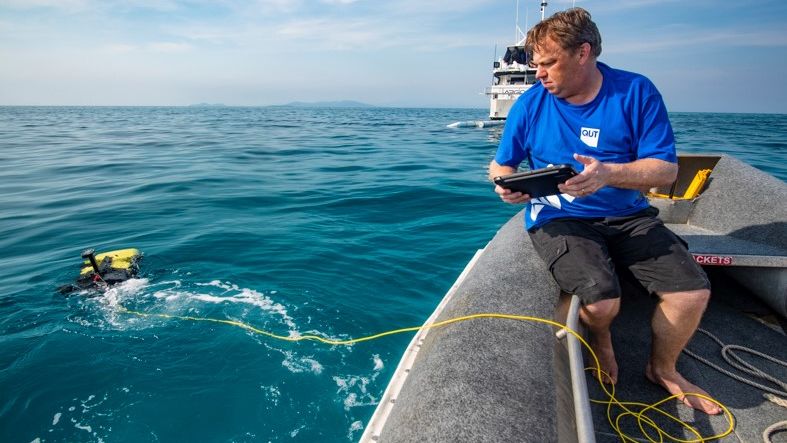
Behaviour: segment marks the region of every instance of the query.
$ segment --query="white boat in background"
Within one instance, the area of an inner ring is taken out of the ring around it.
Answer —
[[[529,66],[525,49],[526,34],[521,29],[518,24],[518,13],[519,7],[517,1],[517,8],[515,44],[507,47],[504,55],[493,62],[492,74],[493,78],[492,85],[486,88],[484,92],[490,100],[489,120],[480,121],[465,121],[457,122],[447,125],[449,128],[472,127],[480,128],[503,125],[512,106],[521,95],[536,83],[536,69]],[[547,1],[542,0],[540,6],[541,20],[544,19]]]
[[[485,90],[485,94],[490,97],[490,109],[489,116],[490,120],[505,120],[515,101],[526,91],[536,83],[536,68],[530,67],[525,48],[526,34],[522,32],[518,25],[517,17],[516,36],[516,44],[507,47],[505,54],[493,63],[493,84]],[[541,20],[544,19],[547,1],[541,0]]]

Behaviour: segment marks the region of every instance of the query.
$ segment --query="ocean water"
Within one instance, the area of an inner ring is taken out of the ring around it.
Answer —
[[[0,442],[210,441],[215,442],[319,441],[336,442],[357,441],[411,337],[408,333],[350,346],[281,341],[225,324],[129,315],[121,307],[149,313],[229,319],[285,336],[310,335],[346,339],[423,323],[470,259],[519,208],[501,204],[487,182],[485,169],[494,154],[501,128],[446,129],[447,122],[484,118],[483,109],[393,109],[0,107],[0,418]],[[787,115],[672,113],[679,149],[686,152],[725,152],[787,181]],[[144,252],[140,277],[104,293],[59,294],[55,288],[76,279],[82,250],[89,246],[99,251],[136,247]]]

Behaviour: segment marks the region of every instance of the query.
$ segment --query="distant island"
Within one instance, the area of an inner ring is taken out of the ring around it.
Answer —
[[[276,105],[274,106],[287,107],[317,108],[362,108],[374,107],[376,106],[360,102],[348,100],[342,100],[340,101],[331,101],[309,102],[303,102],[297,101],[288,103],[284,105]]]
[[[267,105],[267,107],[285,107],[308,108],[372,108],[378,106],[351,100],[342,100],[340,101],[329,101],[307,102],[296,101],[285,104],[277,105]],[[206,108],[227,107],[227,105],[220,103],[204,103],[189,104],[188,107]]]
[[[192,104],[188,106],[190,107],[224,107],[227,105],[220,103],[199,103],[197,104]]]

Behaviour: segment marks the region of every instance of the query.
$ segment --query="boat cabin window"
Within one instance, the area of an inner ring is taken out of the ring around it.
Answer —
[[[507,48],[506,52],[503,58],[503,61],[508,64],[515,62],[524,65],[528,63],[527,59],[527,55],[523,47],[516,46],[512,46]]]

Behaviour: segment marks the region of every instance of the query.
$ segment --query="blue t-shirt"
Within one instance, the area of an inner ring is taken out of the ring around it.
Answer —
[[[498,164],[516,168],[526,159],[531,170],[558,164],[571,164],[580,173],[585,166],[573,158],[574,153],[592,157],[602,162],[625,163],[649,157],[676,163],[674,136],[661,95],[651,81],[641,75],[611,68],[603,63],[596,63],[603,76],[603,83],[597,96],[588,104],[574,105],[549,93],[539,82],[520,97],[510,110],[495,159]],[[648,207],[648,201],[640,191],[606,186],[588,197],[577,198],[564,194],[533,199],[526,207],[525,216],[526,229],[531,229],[557,218],[589,218],[623,216],[630,215]]]

